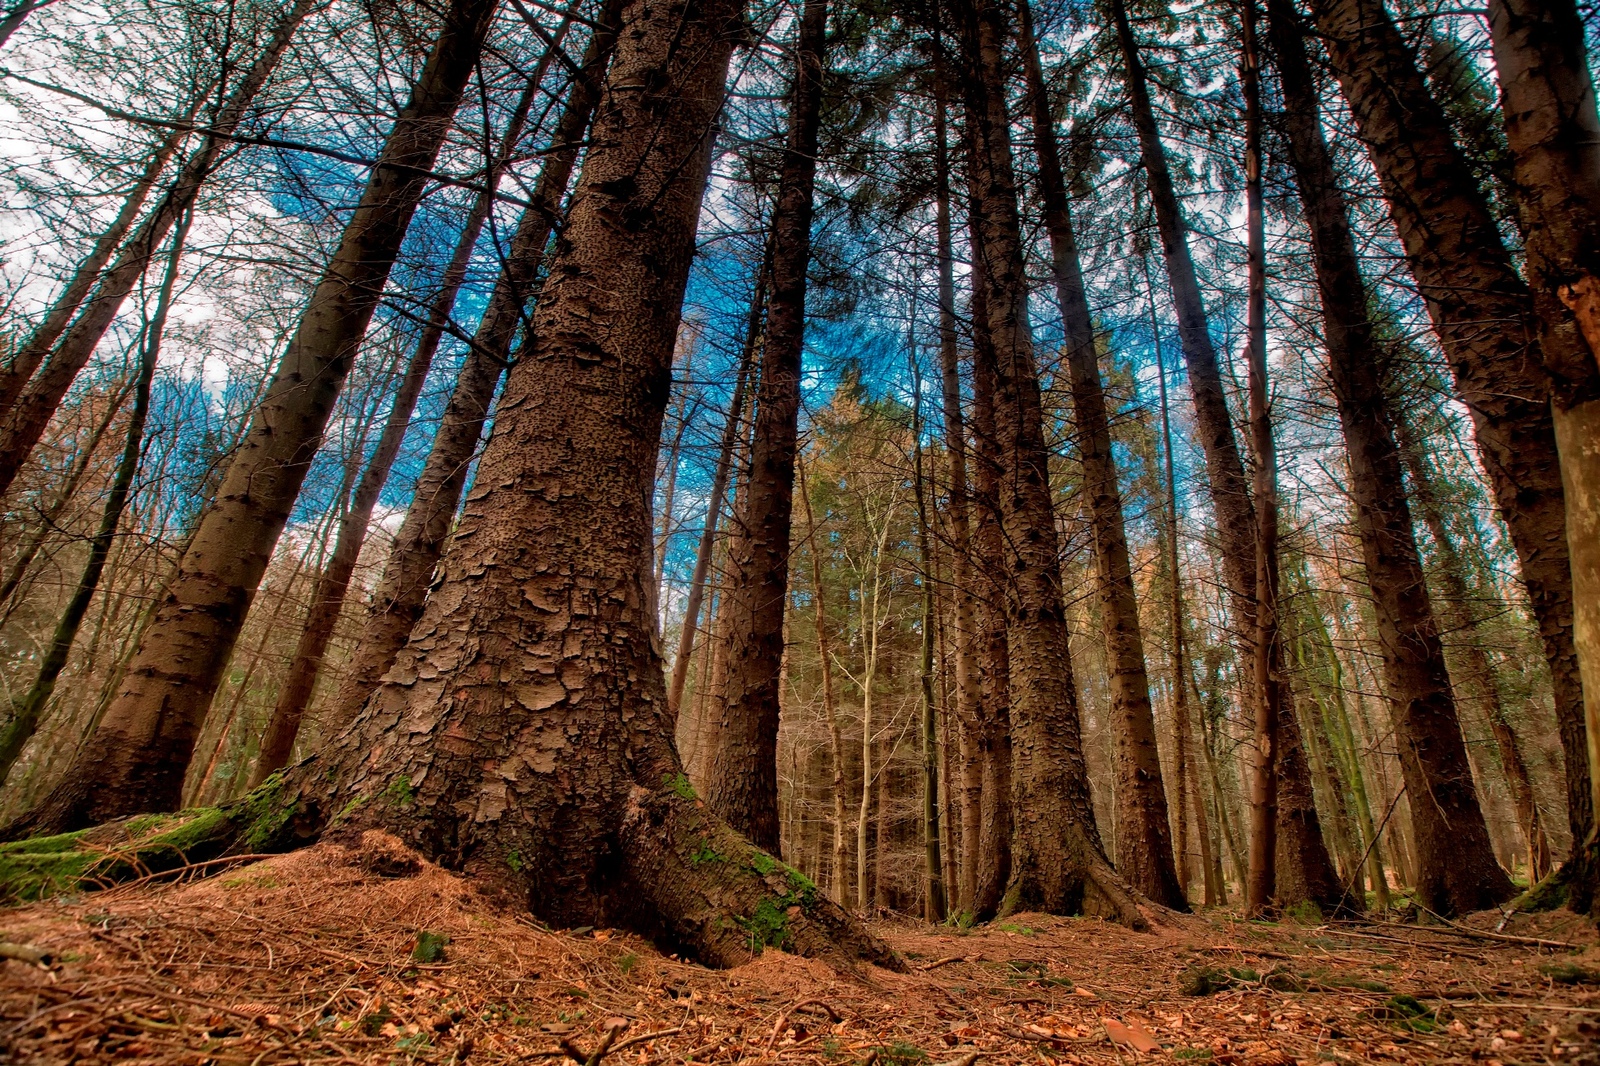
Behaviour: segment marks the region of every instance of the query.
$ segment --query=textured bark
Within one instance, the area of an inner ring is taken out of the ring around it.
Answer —
[[[1010,879],[1013,819],[1011,730],[1009,708],[1009,647],[1006,633],[1004,539],[999,511],[1000,477],[995,428],[995,359],[988,324],[986,287],[982,281],[983,260],[977,249],[977,223],[973,217],[972,293],[971,306],[973,353],[974,506],[976,513],[975,548],[982,594],[977,601],[975,631],[978,697],[971,727],[974,775],[966,786],[975,792],[976,848],[972,855],[973,887],[967,911],[973,919],[987,919],[997,912]]]
[[[1102,631],[1116,732],[1117,813],[1116,864],[1119,874],[1153,901],[1184,911],[1189,907],[1174,865],[1172,837],[1124,519],[1122,500],[1098,358],[1093,320],[1086,294],[1049,100],[1047,96],[1027,0],[1017,5],[1021,54],[1030,103],[1044,219],[1052,250],[1052,274],[1063,324],[1065,357],[1075,419],[1074,423],[1093,540]]]
[[[467,474],[514,341],[528,320],[528,310],[537,293],[538,275],[576,163],[580,144],[594,114],[614,34],[594,32],[551,140],[561,148],[547,155],[528,206],[523,211],[492,295],[464,360],[406,514],[385,565],[343,681],[323,723],[323,736],[332,736],[352,720],[395,659],[418,618],[458,508]],[[605,18],[616,18],[620,0],[610,0]]]
[[[533,69],[496,150],[486,164],[483,187],[473,203],[407,366],[395,388],[388,416],[339,525],[334,549],[315,585],[305,623],[262,739],[251,779],[251,788],[288,763],[318,680],[378,499],[399,451],[440,342],[450,324],[450,316],[481,232],[495,201],[495,192],[524,130],[528,113],[571,22],[568,18],[552,33],[552,42]]]
[[[199,148],[190,156],[164,196],[121,247],[111,265],[100,276],[98,288],[39,371],[34,375],[0,423],[0,497],[6,492],[75,379],[90,358],[176,221],[192,207],[229,141],[287,49],[294,32],[313,7],[313,0],[296,0],[279,18],[266,45],[208,123]]]
[[[1567,531],[1561,464],[1549,403],[1549,379],[1539,364],[1561,353],[1544,349],[1530,294],[1506,251],[1485,198],[1450,135],[1443,112],[1429,94],[1411,51],[1379,0],[1316,0],[1312,7],[1317,25],[1380,179],[1409,264],[1452,369],[1458,394],[1472,415],[1479,454],[1515,548],[1545,648],[1569,774],[1567,799],[1574,826],[1590,825],[1582,725],[1584,706],[1574,635],[1573,573],[1567,545],[1581,542]]]
[[[1346,208],[1322,134],[1314,86],[1301,35],[1287,0],[1269,0],[1269,15],[1288,107],[1285,121],[1304,210],[1312,236],[1314,261],[1323,308],[1330,376],[1345,440],[1356,519],[1383,652],[1385,679],[1401,751],[1401,766],[1412,798],[1420,868],[1417,889],[1423,904],[1440,913],[1464,913],[1493,905],[1511,894],[1511,885],[1495,859],[1473,784],[1440,638],[1414,534],[1391,411],[1384,387],[1384,363],[1366,313],[1368,302]]]
[[[190,543],[177,578],[145,635],[118,695],[65,780],[23,822],[59,831],[124,815],[172,809],[177,803],[193,744],[274,547],[318,447],[347,372],[373,312],[484,39],[494,6],[493,0],[455,0],[411,99],[394,125],[366,189],[214,499]]]
[[[1593,843],[1594,811],[1600,802],[1600,532],[1595,517],[1600,488],[1600,300],[1600,120],[1593,81],[1585,59],[1585,36],[1576,6],[1569,0],[1493,0],[1488,7],[1491,41],[1500,82],[1519,215],[1526,231],[1527,274],[1540,320],[1544,363],[1554,382],[1556,436],[1568,506],[1570,570],[1574,588],[1572,655],[1559,657],[1566,674],[1558,680],[1557,708],[1567,766],[1568,798],[1575,845],[1565,870],[1575,908],[1588,910],[1600,889],[1600,854]],[[1577,658],[1587,717],[1571,704],[1578,686],[1571,664]],[[1589,790],[1580,788],[1586,753]],[[1577,744],[1587,732],[1587,749]],[[1552,671],[1559,664],[1552,648]]]
[[[1207,474],[1222,545],[1222,574],[1241,632],[1254,632],[1256,587],[1254,553],[1246,548],[1256,542],[1256,516],[1227,405],[1217,357],[1187,241],[1187,229],[1159,135],[1137,43],[1122,0],[1107,0],[1122,52],[1124,75],[1164,254]],[[1277,869],[1287,886],[1304,883],[1309,894],[1301,896],[1327,908],[1339,904],[1339,884],[1322,835],[1296,722],[1278,706],[1278,770]],[[1277,896],[1282,903],[1300,902],[1281,886]]]
[[[639,3],[629,4],[587,158],[535,316],[530,347],[514,365],[457,532],[442,562],[439,583],[401,656],[356,722],[326,752],[332,764],[294,772],[322,810],[342,813],[349,831],[378,825],[559,925],[626,925],[710,964],[737,964],[769,943],[802,953],[898,964],[891,954],[799,875],[758,851],[695,800],[675,751],[649,586],[653,581],[650,501],[673,347],[730,54],[743,29],[738,2]]]
[[[1244,171],[1247,212],[1247,370],[1249,429],[1253,461],[1255,577],[1254,628],[1251,641],[1255,756],[1250,795],[1250,867],[1246,885],[1245,916],[1262,916],[1273,903],[1276,886],[1279,721],[1293,717],[1292,702],[1281,669],[1283,662],[1278,605],[1277,458],[1268,396],[1265,309],[1265,251],[1262,182],[1263,153],[1259,47],[1256,34],[1257,12],[1255,0],[1245,0],[1242,13],[1242,83],[1246,102]]]
[[[11,770],[38,725],[67,661],[110,555],[140,461],[154,375],[192,214],[186,214],[178,224],[154,311],[142,335],[139,368],[124,446],[97,530],[91,540],[89,554],[73,594],[61,616],[32,686],[12,708],[12,715],[0,731],[0,785],[4,784]]]
[[[962,408],[955,294],[946,89],[947,79],[943,46],[935,45],[935,205],[942,413],[949,482],[947,509],[952,549],[951,574],[954,717],[958,727],[962,778],[960,794],[959,847],[951,846],[959,855],[958,870],[959,884],[953,884],[955,909],[969,914],[973,912],[981,821],[981,760],[978,754],[977,731],[981,692],[975,649],[978,637],[967,464],[967,430]],[[957,826],[950,825],[952,841],[956,840]],[[954,786],[947,774],[947,788]]]
[[[923,428],[921,415],[922,383],[913,345],[914,405],[913,428],[914,452],[914,477],[918,516],[919,576],[922,598],[920,675],[923,809],[922,824],[925,859],[924,882],[924,920],[941,923],[946,917],[947,903],[941,851],[937,725],[939,708],[935,693],[934,665],[936,610],[934,587],[936,566],[932,555],[929,531],[929,513],[922,441]]]
[[[1094,819],[1082,749],[1075,683],[1072,675],[1039,388],[1028,311],[1016,181],[1013,168],[1002,56],[1007,33],[1001,9],[991,0],[979,0],[962,14],[962,78],[971,155],[968,170],[978,222],[978,248],[992,349],[974,358],[993,361],[995,446],[999,469],[999,514],[1004,540],[1006,634],[1008,643],[1014,817],[1011,876],[1000,912],[1034,908],[1051,913],[1099,912],[1133,925],[1143,925],[1133,894],[1105,861]]]
[[[806,293],[827,22],[827,0],[806,0],[802,10],[790,98],[789,130],[772,222],[772,277],[759,382],[747,503],[740,532],[730,547],[731,587],[728,592],[728,670],[713,702],[707,800],[712,809],[761,848],[778,849],[777,752],[784,613],[787,596],[795,462],[805,328]]]
[[[175,130],[165,135],[155,148],[140,175],[125,195],[118,215],[96,240],[89,253],[81,260],[37,327],[19,346],[11,361],[0,372],[0,419],[6,419],[29,380],[68,327],[139,216],[144,203],[185,136],[184,132]]]

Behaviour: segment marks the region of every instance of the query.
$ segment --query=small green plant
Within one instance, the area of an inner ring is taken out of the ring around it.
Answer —
[[[438,963],[444,959],[446,946],[451,941],[448,936],[427,931],[420,931],[411,954],[413,961],[425,964]]]
[[[378,1035],[383,1026],[391,1020],[393,1015],[387,1004],[379,1004],[378,1009],[362,1018],[359,1025],[364,1035],[371,1037]]]
[[[838,1058],[840,1053],[840,1045],[837,1039],[830,1037],[824,1037],[820,1043],[821,1049],[824,1057],[830,1060]]]
[[[709,863],[723,861],[723,856],[716,851],[709,840],[703,839],[698,842],[695,849],[689,856],[691,865],[697,867]]]
[[[391,802],[406,808],[415,802],[415,793],[409,776],[405,774],[398,774],[391,781],[385,791],[385,795]]]
[[[906,1041],[897,1041],[890,1045],[876,1047],[870,1050],[876,1053],[877,1061],[887,1066],[917,1066],[927,1060],[928,1056],[925,1051]]]
[[[419,1051],[429,1046],[431,1042],[428,1032],[419,1032],[409,1036],[402,1037],[396,1041],[396,1049],[402,1051]]]
[[[1172,1050],[1172,1057],[1178,1059],[1196,1061],[1210,1060],[1213,1056],[1212,1049],[1204,1047],[1186,1047]]]
[[[1009,923],[1000,923],[995,927],[1003,932],[1012,933],[1024,936],[1031,936],[1035,935],[1035,930],[1024,925]]]
[[[637,954],[629,952],[618,958],[617,963],[618,968],[621,973],[626,976],[632,972],[638,962],[638,958]]]
[[[1409,994],[1398,994],[1390,997],[1381,1007],[1374,1009],[1374,1017],[1394,1022],[1398,1028],[1417,1033],[1431,1033],[1438,1027],[1439,1020],[1436,1012]]]
[[[519,874],[522,870],[524,865],[519,850],[514,848],[508,850],[506,854],[506,865],[514,872]]]
[[[1194,997],[1207,996],[1234,986],[1235,980],[1229,973],[1211,966],[1200,965],[1190,967],[1180,975],[1179,986],[1183,994]]]
[[[1288,907],[1284,912],[1284,917],[1289,920],[1298,924],[1312,926],[1321,924],[1323,920],[1323,913],[1317,903],[1311,900],[1305,900]]]
[[[681,772],[675,775],[663,775],[663,785],[669,788],[681,798],[692,801],[697,798],[695,791],[686,774]]]

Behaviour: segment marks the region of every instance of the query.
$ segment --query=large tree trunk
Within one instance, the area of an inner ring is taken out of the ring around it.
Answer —
[[[1474,787],[1436,623],[1413,530],[1391,412],[1384,387],[1384,363],[1367,316],[1368,301],[1343,196],[1321,132],[1319,109],[1310,67],[1289,0],[1268,0],[1270,23],[1287,105],[1285,123],[1305,215],[1311,232],[1332,385],[1344,434],[1359,534],[1383,650],[1386,680],[1401,751],[1401,764],[1411,797],[1430,797],[1413,805],[1420,867],[1417,889],[1424,905],[1445,915],[1490,907],[1511,894],[1511,884],[1495,860]]]
[[[331,737],[351,721],[394,661],[422,610],[434,572],[455,518],[465,481],[498,385],[518,333],[524,329],[552,230],[561,216],[562,205],[584,136],[593,117],[614,35],[600,29],[593,34],[551,140],[559,148],[547,155],[528,206],[523,211],[494,289],[462,365],[408,509],[392,547],[343,681],[322,724],[322,736]],[[621,0],[611,0],[600,25],[616,24]]]
[[[1240,631],[1250,633],[1255,628],[1256,572],[1255,562],[1256,516],[1224,392],[1220,370],[1187,240],[1187,231],[1157,127],[1138,47],[1122,0],[1107,0],[1121,47],[1125,77],[1149,189],[1164,253],[1212,499],[1223,544],[1223,576]],[[1277,899],[1285,904],[1310,899],[1325,907],[1337,906],[1341,901],[1340,885],[1323,839],[1297,723],[1279,703],[1276,713],[1278,736]]]
[[[1491,0],[1488,10],[1491,40],[1501,87],[1520,216],[1526,233],[1527,273],[1541,322],[1544,363],[1554,382],[1554,421],[1566,500],[1573,600],[1570,649],[1565,628],[1554,627],[1559,645],[1546,638],[1553,669],[1564,669],[1557,691],[1558,716],[1567,763],[1567,784],[1574,845],[1566,870],[1573,907],[1590,910],[1600,890],[1600,854],[1594,841],[1594,810],[1600,806],[1600,516],[1600,315],[1600,124],[1594,84],[1585,59],[1585,33],[1576,6],[1568,0]],[[1578,687],[1576,674],[1581,674],[1582,706],[1587,712],[1587,750],[1579,747],[1583,714],[1571,705]],[[1580,790],[1586,752],[1589,791]]]
[[[1545,646],[1568,771],[1568,801],[1576,839],[1591,825],[1583,726],[1584,702],[1574,638],[1574,576],[1567,547],[1583,539],[1569,534],[1557,440],[1549,403],[1549,381],[1539,362],[1561,353],[1544,351],[1528,288],[1513,267],[1483,193],[1450,135],[1444,113],[1428,92],[1414,55],[1379,0],[1314,0],[1315,21],[1382,184],[1411,269],[1454,374],[1458,393],[1472,415],[1480,457],[1507,525]],[[1575,518],[1594,512],[1573,508]]]
[[[935,694],[934,654],[936,606],[934,592],[936,565],[931,551],[930,516],[922,441],[922,381],[913,343],[912,351],[914,386],[913,430],[914,452],[914,480],[918,517],[918,539],[922,603],[920,664],[923,815],[922,824],[925,857],[924,900],[924,920],[942,923],[948,910],[941,852],[937,725],[939,709]]]
[[[581,178],[535,315],[531,345],[511,370],[475,491],[441,565],[441,578],[402,655],[356,721],[326,752],[329,765],[303,764],[291,779],[324,816],[339,811],[349,831],[380,826],[559,925],[626,925],[712,965],[737,964],[769,944],[806,954],[864,958],[895,965],[893,956],[797,873],[754,848],[696,800],[675,751],[649,586],[653,579],[650,499],[673,347],[730,54],[744,29],[737,0],[689,0],[685,3],[630,3]]]
[[[13,707],[11,717],[0,730],[0,785],[4,784],[28,740],[33,736],[69,657],[84,618],[98,588],[139,467],[154,375],[193,213],[186,213],[178,224],[154,311],[142,335],[138,372],[125,443],[97,529],[90,542],[89,555],[74,592],[62,614],[32,686]]]
[[[995,428],[995,360],[989,331],[982,261],[977,248],[977,221],[974,216],[972,271],[973,408],[976,531],[973,539],[982,589],[975,614],[976,667],[978,692],[971,726],[974,778],[966,787],[975,791],[976,846],[971,856],[973,886],[967,913],[974,919],[993,917],[1000,905],[1010,878],[1013,827],[1012,764],[1009,679],[1009,646],[1006,632],[1004,539],[999,511],[1000,473]]]
[[[1034,908],[1053,913],[1099,912],[1136,926],[1144,924],[1133,894],[1105,861],[1094,819],[1081,743],[1079,714],[1070,658],[1040,394],[1027,307],[1027,291],[1002,58],[1007,33],[1003,15],[993,0],[978,0],[961,17],[962,71],[971,157],[968,166],[980,236],[978,248],[992,349],[974,357],[993,361],[995,444],[1000,474],[999,514],[1004,540],[1014,815],[1011,876],[1000,912]]]
[[[67,777],[21,824],[29,827],[67,829],[115,817],[176,807],[193,745],[257,587],[306,474],[421,195],[493,16],[494,0],[454,0],[411,100],[398,118],[323,279],[319,283],[247,433],[188,548],[178,576],[146,634],[116,698]]]
[[[1242,15],[1242,84],[1246,102],[1244,171],[1247,212],[1247,376],[1250,443],[1254,466],[1255,576],[1254,630],[1251,642],[1254,707],[1255,764],[1251,784],[1250,868],[1246,884],[1245,915],[1261,916],[1272,906],[1275,896],[1278,793],[1277,768],[1280,721],[1293,718],[1292,700],[1282,672],[1284,657],[1280,636],[1278,594],[1277,473],[1276,446],[1268,397],[1265,308],[1265,252],[1262,177],[1263,158],[1260,71],[1255,0],[1244,0]]]
[[[1020,47],[1030,102],[1045,226],[1051,241],[1053,279],[1063,324],[1065,354],[1097,570],[1103,645],[1109,669],[1112,711],[1116,729],[1116,866],[1122,877],[1150,898],[1171,908],[1189,909],[1175,869],[1168,806],[1163,782],[1136,595],[1127,541],[1119,481],[1098,360],[1094,323],[1086,295],[1054,127],[1027,0],[1018,3]]]
[[[281,14],[266,45],[209,122],[199,148],[191,155],[158,205],[144,219],[100,278],[99,287],[40,370],[24,388],[0,425],[0,497],[6,492],[76,378],[86,364],[178,218],[191,209],[231,137],[287,49],[295,31],[314,6],[313,0],[297,0]]]
[[[525,128],[528,113],[572,20],[566,19],[552,35],[551,42],[533,70],[503,134],[497,151],[488,159],[482,188],[472,205],[406,370],[398,383],[383,429],[340,524],[332,554],[316,583],[300,637],[261,742],[251,781],[252,788],[288,762],[313,693],[381,492],[400,449],[437,349],[450,323],[451,314],[481,232],[494,205],[496,189]]]
[[[747,502],[740,533],[731,547],[732,585],[728,592],[728,669],[712,708],[707,800],[713,810],[760,846],[775,853],[779,845],[776,766],[784,615],[787,598],[793,488],[805,327],[805,308],[827,18],[826,0],[805,0],[800,23],[790,107],[790,126],[772,223],[772,278],[758,389]]]

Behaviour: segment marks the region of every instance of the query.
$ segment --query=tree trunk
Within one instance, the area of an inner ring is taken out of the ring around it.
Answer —
[[[783,659],[783,619],[787,596],[794,475],[804,341],[806,292],[827,23],[827,0],[805,0],[800,24],[791,97],[788,138],[772,221],[772,277],[759,383],[747,500],[741,532],[731,549],[732,585],[728,592],[728,670],[713,706],[706,802],[729,824],[769,851],[778,848],[777,774],[776,757],[779,722],[779,673]]]
[[[1567,539],[1573,588],[1571,654],[1562,642],[1557,707],[1565,755],[1574,847],[1565,872],[1574,909],[1591,910],[1600,891],[1600,854],[1594,841],[1594,810],[1600,806],[1600,518],[1600,362],[1600,123],[1594,86],[1585,59],[1585,34],[1576,6],[1569,1],[1492,0],[1488,7],[1491,44],[1500,81],[1519,210],[1526,232],[1527,274],[1541,322],[1544,362],[1554,381],[1554,423],[1567,505]],[[1574,656],[1580,669],[1588,748],[1580,747],[1582,714],[1571,704],[1578,688],[1572,667]],[[1587,761],[1589,790],[1580,790],[1583,762]],[[1559,657],[1551,651],[1553,672]]]
[[[1256,588],[1254,552],[1246,548],[1256,543],[1257,520],[1225,396],[1218,361],[1187,241],[1187,231],[1159,134],[1136,41],[1122,0],[1106,0],[1117,31],[1134,121],[1167,266],[1211,494],[1223,546],[1221,572],[1242,631],[1254,633]],[[1309,898],[1325,908],[1340,903],[1339,883],[1322,836],[1297,724],[1279,703],[1275,716],[1278,730],[1277,781],[1279,786],[1277,832],[1278,901],[1288,904]]]
[[[172,809],[177,803],[195,739],[267,563],[314,456],[348,370],[377,302],[484,39],[495,6],[493,0],[455,0],[410,102],[396,122],[325,275],[315,291],[251,425],[187,551],[180,572],[143,641],[118,696],[100,723],[97,735],[62,784],[23,820],[23,825],[60,831],[124,815]]]
[[[948,146],[945,53],[941,42],[935,45],[935,197],[942,405],[945,449],[949,468],[948,513],[952,543],[951,586],[954,656],[954,715],[958,730],[962,776],[959,833],[959,886],[954,885],[956,910],[973,914],[981,821],[981,762],[978,739],[982,697],[975,648],[979,635],[976,617],[968,480],[966,426],[962,410],[954,278],[954,262]]]
[[[1410,794],[1430,801],[1412,803],[1420,869],[1416,887],[1424,905],[1442,914],[1464,913],[1494,905],[1511,894],[1511,884],[1495,860],[1472,780],[1445,661],[1415,539],[1384,381],[1385,369],[1366,312],[1368,302],[1343,197],[1321,134],[1319,110],[1303,43],[1286,0],[1268,0],[1288,108],[1286,122],[1304,210],[1312,233],[1314,260],[1323,307],[1330,376],[1344,434],[1359,533],[1384,655],[1387,694],[1391,700],[1404,775]]]
[[[1483,620],[1469,588],[1465,563],[1447,527],[1437,489],[1417,440],[1411,439],[1410,428],[1403,414],[1398,423],[1403,456],[1415,501],[1437,552],[1436,577],[1441,587],[1441,610],[1447,630],[1460,635],[1459,658],[1465,690],[1481,703],[1498,751],[1501,767],[1523,837],[1529,847],[1529,884],[1539,881],[1551,870],[1551,853],[1526,762],[1502,700],[1496,672],[1485,649],[1485,636],[1480,630]]]
[[[405,517],[390,552],[344,678],[323,722],[323,736],[330,737],[348,725],[395,660],[419,616],[457,511],[468,471],[516,335],[527,325],[529,308],[537,293],[538,276],[585,135],[597,105],[614,34],[597,29],[590,41],[551,140],[559,148],[547,155],[527,208],[523,211],[496,284],[458,376]],[[619,18],[620,0],[610,0],[604,19]]]
[[[912,352],[914,391],[913,439],[914,443],[914,478],[918,515],[918,538],[922,602],[920,663],[923,815],[922,822],[925,864],[924,920],[941,923],[946,917],[947,906],[941,851],[937,727],[938,717],[934,673],[935,604],[934,593],[935,569],[930,547],[929,516],[923,458],[921,405],[922,383],[913,336]]]
[[[0,17],[0,47],[4,46],[11,36],[31,14],[38,10],[51,5],[56,0],[23,0],[7,10],[3,17]]]
[[[40,370],[22,390],[0,426],[0,497],[7,491],[78,374],[86,364],[178,218],[190,210],[227,144],[289,45],[292,35],[314,6],[313,0],[295,0],[274,25],[270,40],[209,122],[199,148],[190,157],[159,204],[151,211],[120,250],[111,266],[100,276],[99,287]]]
[[[155,183],[186,135],[186,131],[174,130],[167,133],[154,149],[144,169],[124,198],[119,213],[78,266],[37,327],[19,346],[10,363],[0,371],[0,419],[8,419],[15,403],[39,366],[65,331],[135,222]],[[192,112],[183,118],[189,122],[194,117]]]
[[[978,245],[991,347],[974,358],[993,361],[995,441],[1001,485],[999,515],[1004,537],[1014,818],[1011,875],[1000,913],[1030,908],[1052,913],[1101,913],[1137,927],[1144,924],[1133,894],[1105,860],[1094,819],[1081,743],[1079,714],[1070,658],[1040,396],[1028,312],[1016,181],[1013,169],[1002,55],[1007,34],[1003,15],[993,0],[977,0],[961,17],[962,71],[971,157],[968,169],[978,221]]]
[[[1247,212],[1247,366],[1250,443],[1254,467],[1255,553],[1254,629],[1251,640],[1255,761],[1251,785],[1250,868],[1246,887],[1245,916],[1260,917],[1273,905],[1276,885],[1276,841],[1278,797],[1278,751],[1280,722],[1293,714],[1282,671],[1283,659],[1278,620],[1277,468],[1276,449],[1267,390],[1265,302],[1265,246],[1261,174],[1263,162],[1259,56],[1256,37],[1257,12],[1254,0],[1244,0],[1242,19],[1242,83],[1246,102],[1244,163]]]
[[[625,925],[711,965],[736,965],[769,944],[800,953],[899,965],[893,955],[794,871],[752,847],[695,799],[672,742],[662,663],[647,587],[653,579],[650,498],[671,359],[729,59],[744,22],[737,1],[629,4],[586,161],[535,318],[531,346],[511,371],[474,491],[442,563],[439,584],[399,660],[349,730],[327,749],[327,766],[305,762],[282,787],[324,816],[340,812],[345,832],[380,826],[556,925]]]
[[[975,625],[979,693],[972,725],[973,776],[965,785],[976,797],[976,850],[972,853],[973,889],[967,912],[974,919],[987,919],[997,912],[1010,879],[1013,820],[1011,725],[1009,713],[1009,648],[1006,631],[1004,542],[999,511],[1000,479],[995,430],[994,354],[987,321],[987,301],[976,240],[977,225],[974,217],[972,270],[973,408],[976,533],[973,539],[984,594],[978,598]]]
[[[1183,911],[1189,908],[1174,865],[1170,820],[1161,769],[1137,601],[1127,541],[1119,481],[1099,367],[1093,319],[1086,296],[1052,116],[1040,64],[1029,4],[1023,0],[1017,5],[1021,53],[1031,107],[1045,227],[1050,236],[1053,278],[1063,324],[1065,354],[1097,570],[1103,645],[1109,669],[1112,711],[1116,727],[1117,816],[1116,865],[1120,875],[1152,900]]]
[[[193,213],[186,213],[178,222],[154,312],[143,334],[138,375],[125,443],[99,525],[90,543],[89,555],[71,599],[62,613],[33,685],[13,709],[12,717],[0,731],[0,787],[4,784],[18,757],[36,729],[76,640],[82,621],[98,588],[138,470],[156,365],[177,279],[182,254]]]
[[[1315,21],[1383,187],[1411,269],[1453,371],[1458,393],[1472,415],[1480,457],[1509,530],[1545,647],[1568,769],[1568,801],[1574,827],[1591,825],[1584,767],[1583,692],[1574,640],[1575,579],[1567,546],[1594,542],[1567,531],[1560,455],[1549,403],[1549,380],[1538,364],[1571,353],[1544,349],[1528,288],[1514,268],[1482,192],[1450,135],[1444,114],[1429,92],[1407,43],[1378,0],[1314,0]],[[1574,518],[1591,513],[1574,506]]]
[[[524,130],[528,113],[571,22],[568,18],[558,26],[546,51],[535,65],[495,153],[486,163],[483,186],[470,210],[410,360],[396,388],[384,427],[340,524],[332,556],[315,585],[308,614],[277,701],[262,738],[251,788],[288,763],[314,690],[379,498],[405,436],[411,417],[444,334],[479,237],[495,201],[495,191]]]

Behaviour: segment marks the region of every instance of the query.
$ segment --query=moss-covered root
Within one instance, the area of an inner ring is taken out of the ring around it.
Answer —
[[[297,818],[300,802],[284,789],[281,776],[274,776],[250,794],[225,806],[193,809],[171,814],[142,815],[68,833],[28,838],[0,845],[0,902],[12,903],[101,888],[223,856],[284,850],[306,840],[303,826]]]
[[[707,965],[729,967],[746,962],[769,946],[846,967],[862,961],[901,971],[905,964],[861,923],[824,895],[808,878],[749,843],[703,806],[689,790],[668,785],[654,792],[638,787],[631,794],[621,834],[629,881],[636,894],[635,922],[665,945],[675,946]]]

